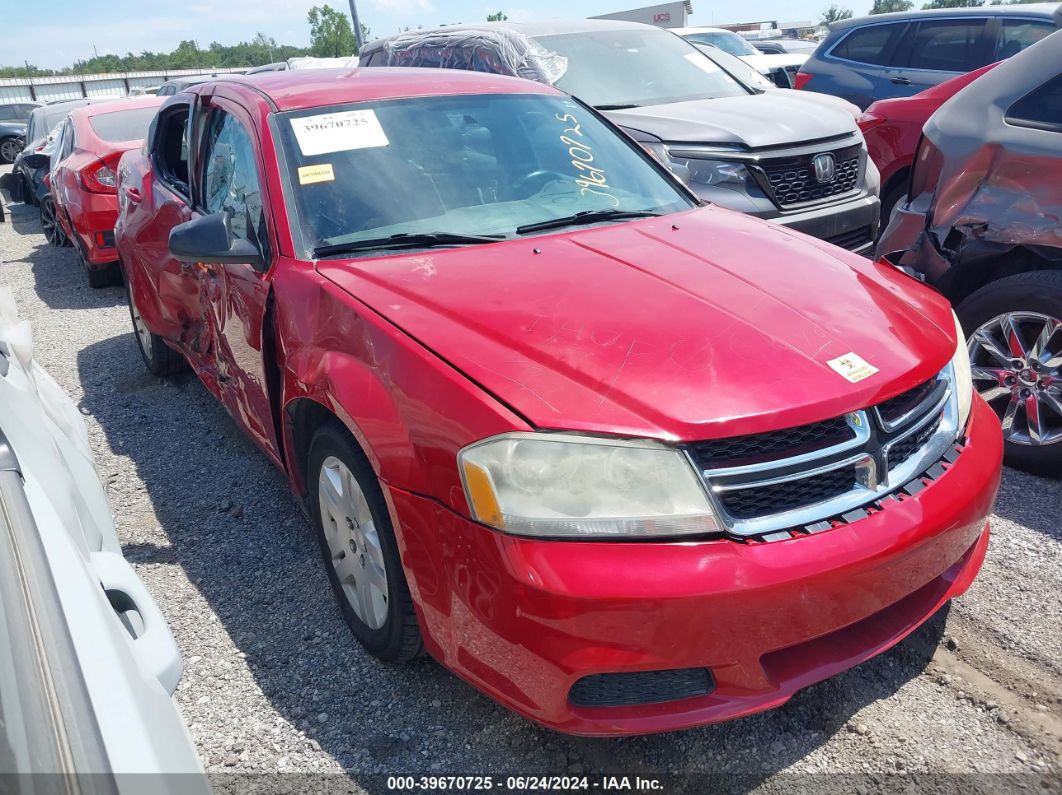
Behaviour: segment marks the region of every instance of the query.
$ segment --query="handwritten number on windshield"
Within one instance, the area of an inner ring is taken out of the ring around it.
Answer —
[[[560,136],[560,140],[568,149],[572,167],[578,172],[575,182],[579,187],[582,195],[591,194],[601,196],[611,201],[613,207],[618,207],[621,201],[606,190],[610,187],[604,170],[595,164],[595,159],[591,146],[585,141],[581,127],[576,117],[569,113],[563,115],[555,114],[556,120],[572,125],[564,129],[564,134]]]

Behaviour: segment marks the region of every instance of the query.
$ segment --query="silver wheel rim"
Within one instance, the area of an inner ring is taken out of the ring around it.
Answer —
[[[371,629],[380,629],[384,624],[387,614],[387,577],[379,535],[364,493],[347,466],[338,458],[329,455],[323,462],[318,479],[321,522],[329,553],[330,561],[346,599],[356,616]]]
[[[131,317],[138,343],[144,355],[150,358],[151,352],[151,341],[150,337],[151,333],[146,326],[138,309],[133,298],[131,288],[128,294]]]
[[[57,245],[60,243],[60,234],[56,219],[54,204],[51,199],[44,199],[41,205],[41,218],[42,230],[50,244]]]
[[[1062,321],[1050,316],[1033,312],[1014,312],[998,316],[977,329],[968,340],[974,386],[1000,417],[1007,442],[1030,446],[1044,446],[1062,441]]]
[[[13,163],[21,148],[15,141],[4,141],[0,146],[0,157],[4,162]]]

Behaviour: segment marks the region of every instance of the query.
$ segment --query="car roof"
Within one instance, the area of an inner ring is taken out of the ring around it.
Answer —
[[[143,95],[120,99],[105,103],[95,103],[81,106],[71,111],[70,116],[77,118],[89,118],[99,115],[154,106],[160,106],[166,98],[153,95]]]
[[[479,72],[401,67],[356,67],[348,69],[293,70],[261,73],[222,81],[252,87],[267,97],[280,112],[352,102],[428,96],[492,93],[517,93],[560,94],[556,89],[528,80]]]
[[[718,33],[740,35],[734,32],[722,28],[710,27],[685,27],[683,28],[670,28],[671,31],[679,35],[684,35],[690,33]]]
[[[1029,16],[1049,18],[1062,11],[1062,3],[1035,3],[1027,4],[971,7],[904,11],[846,19],[830,24],[830,30],[834,32],[872,24],[879,24],[883,22],[930,18],[936,16],[945,17],[968,16]],[[1058,22],[1062,25],[1062,17],[1059,17]]]

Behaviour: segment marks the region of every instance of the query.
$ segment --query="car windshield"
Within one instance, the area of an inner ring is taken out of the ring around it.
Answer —
[[[89,122],[96,135],[102,140],[108,142],[123,142],[143,139],[158,107],[152,105],[147,107],[98,114],[90,117]]]
[[[690,40],[713,45],[735,56],[761,55],[760,51],[738,34],[727,31],[709,31],[689,34],[685,37]]]
[[[695,202],[639,149],[570,97],[536,94],[477,94],[410,98],[319,108],[283,114],[278,121],[282,153],[295,204],[295,232],[308,252],[342,248],[362,241],[427,235],[509,237],[530,231],[523,228],[588,211],[597,216],[600,211],[663,214],[693,207]],[[589,215],[572,223],[587,223]]]
[[[747,90],[682,38],[661,29],[620,29],[587,33],[542,36],[535,39],[543,46],[567,58],[567,70],[556,86],[592,105],[604,109],[653,105],[693,100],[747,95]]]

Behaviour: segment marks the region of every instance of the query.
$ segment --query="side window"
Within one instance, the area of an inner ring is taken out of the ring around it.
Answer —
[[[28,120],[31,113],[37,106],[30,104],[23,104],[21,105],[15,106],[16,118],[23,121]]]
[[[11,120],[15,119],[14,106],[10,105],[0,105],[0,120]]]
[[[229,216],[231,231],[235,237],[247,240],[256,245],[265,260],[269,259],[268,240],[263,203],[253,141],[246,129],[238,119],[223,110],[215,109],[208,119],[203,159],[202,203],[208,213],[223,211]]]
[[[1009,58],[1054,32],[1056,28],[1051,22],[1043,20],[1003,19],[996,43],[995,50],[995,60],[1001,60]]]
[[[891,52],[907,27],[906,23],[872,25],[854,30],[831,49],[830,55],[855,62],[876,65],[886,65]]]
[[[1016,102],[1007,113],[1006,119],[1008,123],[1056,132],[1062,132],[1062,74],[1044,84]]]
[[[152,156],[160,177],[173,188],[185,196],[189,196],[188,177],[188,155],[187,126],[189,110],[189,105],[179,105],[170,109],[159,119],[153,147]]]
[[[987,20],[983,18],[960,19],[925,21],[920,23],[912,47],[907,68],[955,72],[967,72],[984,65],[981,55],[981,39]]]

